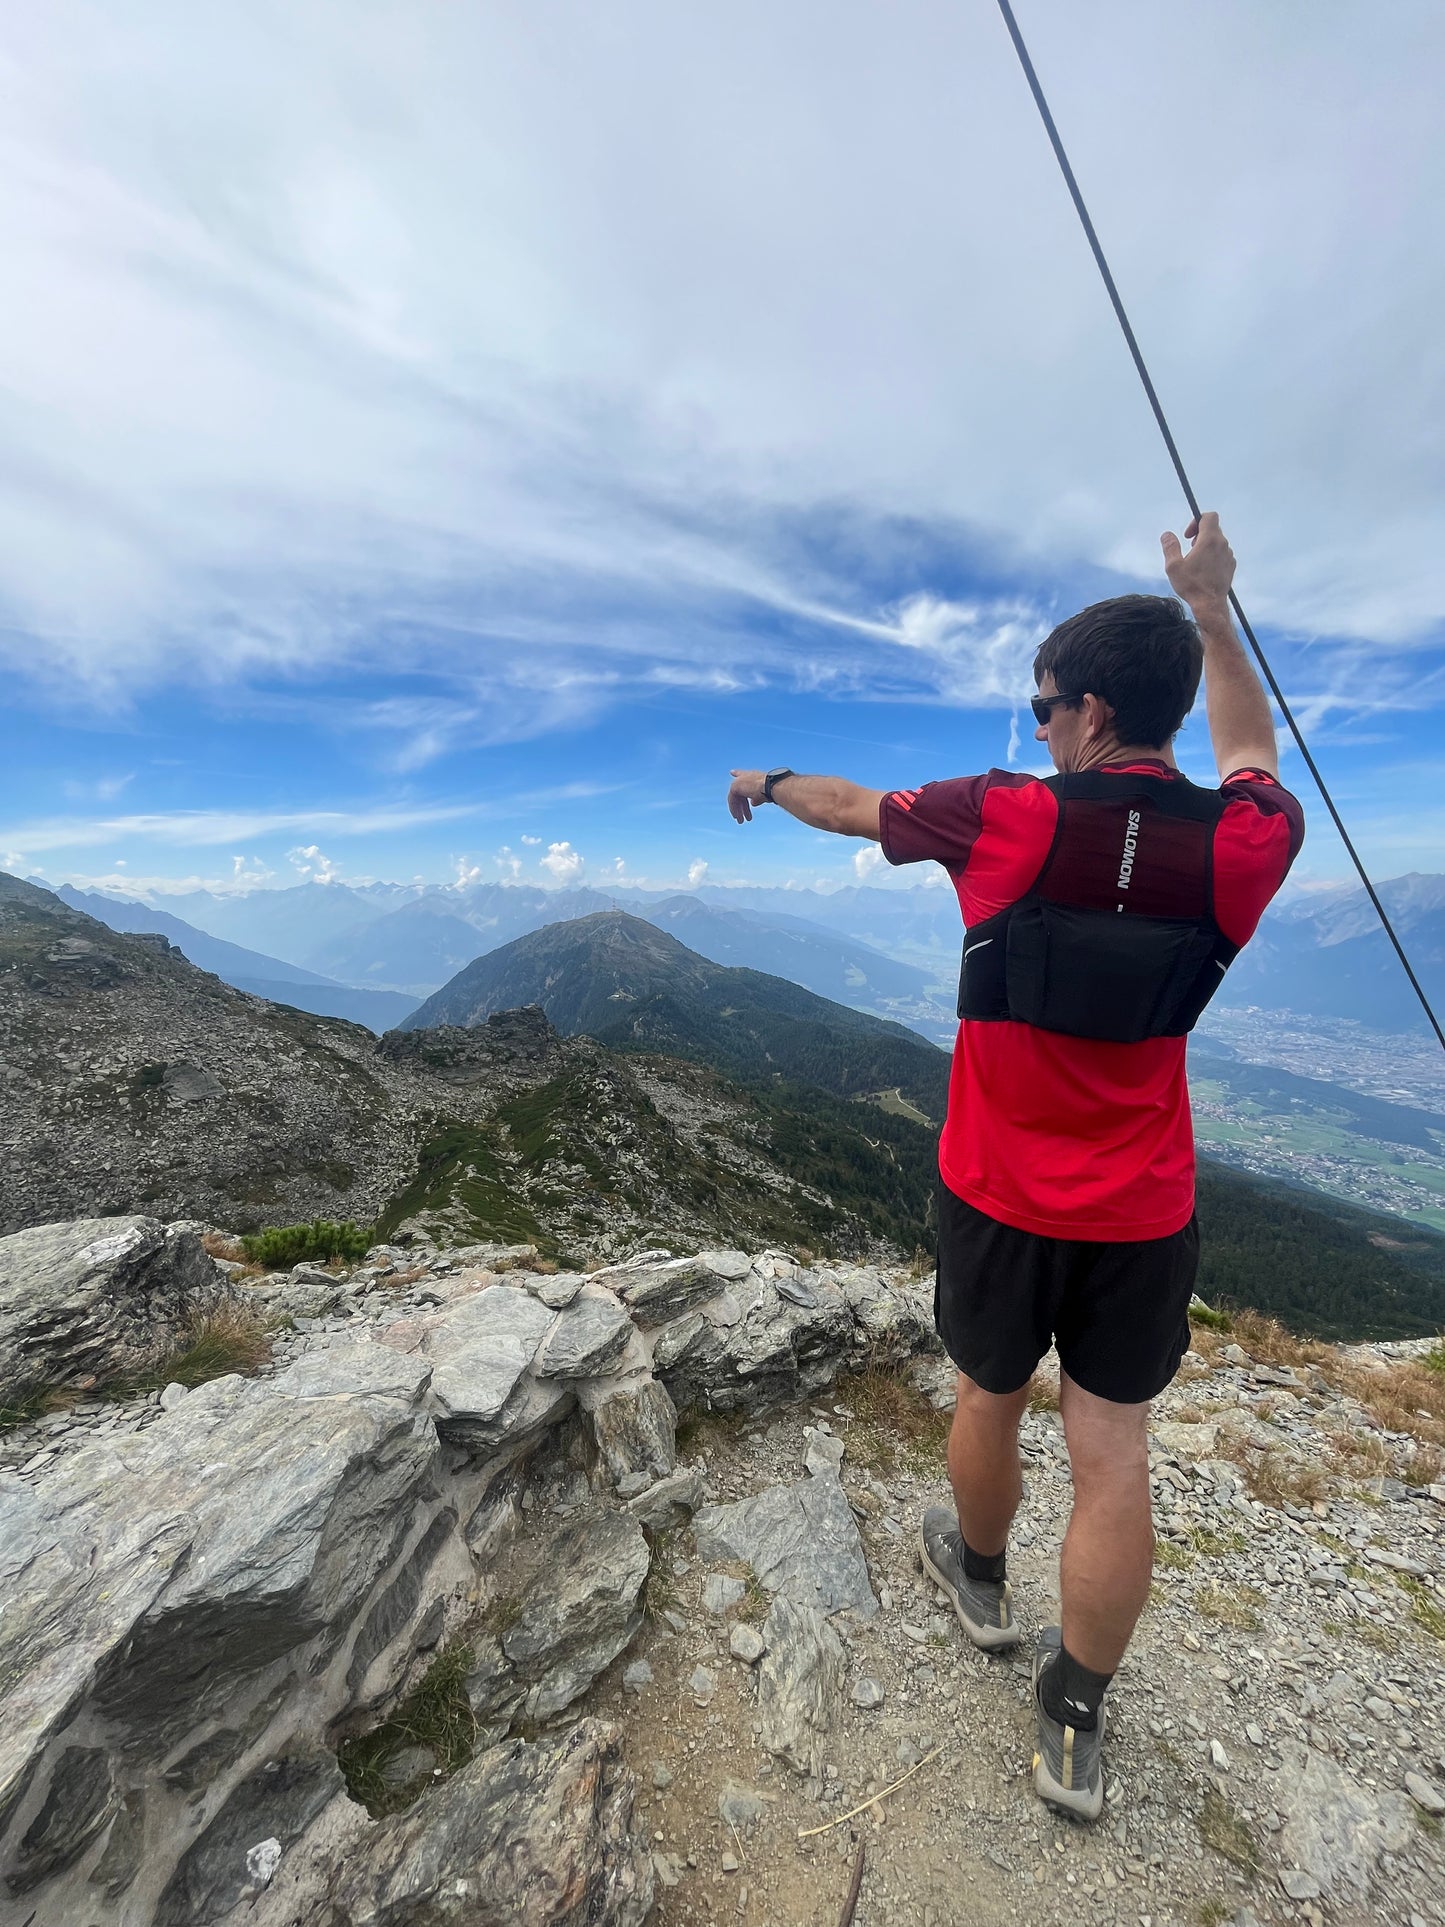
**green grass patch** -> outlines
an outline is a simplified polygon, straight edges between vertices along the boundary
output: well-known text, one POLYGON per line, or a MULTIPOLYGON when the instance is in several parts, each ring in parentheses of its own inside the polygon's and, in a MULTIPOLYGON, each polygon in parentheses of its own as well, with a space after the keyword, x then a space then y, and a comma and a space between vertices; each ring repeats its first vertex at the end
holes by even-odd
POLYGON ((474 1664, 473 1651, 463 1637, 449 1641, 419 1682, 385 1721, 368 1733, 344 1741, 338 1749, 338 1762, 352 1798, 365 1805, 375 1818, 403 1808, 415 1794, 411 1787, 388 1787, 384 1776, 387 1764, 407 1747, 424 1746, 431 1750, 444 1773, 454 1773, 470 1759, 478 1730, 464 1684, 474 1664))
POLYGON ((519 1172, 502 1157, 488 1127, 452 1123, 433 1133, 420 1150, 416 1178, 386 1205, 377 1222, 377 1237, 384 1241, 403 1221, 424 1212, 446 1212, 459 1218, 458 1231, 506 1244, 534 1243, 549 1256, 557 1256, 553 1241, 547 1237, 520 1190, 519 1172))
POLYGON ((70 1397, 58 1388, 46 1386, 38 1386, 11 1394, 9 1402, 0 1404, 0 1432, 30 1424, 49 1413, 63 1409, 70 1401, 70 1397))
POLYGON ((1445 1339, 1440 1339, 1422 1357, 1421 1362, 1426 1369, 1445 1376, 1445 1339))
POLYGON ((1154 1555, 1155 1568, 1178 1571, 1187 1570, 1195 1563, 1194 1554, 1186 1548, 1167 1540, 1161 1540, 1156 1543, 1154 1555))
POLYGON ((1216 1308, 1200 1302, 1190 1305, 1188 1314, 1190 1323, 1220 1333, 1228 1333, 1232 1328, 1232 1318, 1227 1310, 1216 1308))
POLYGON ((1206 1557, 1221 1557, 1246 1550, 1248 1542, 1244 1534, 1238 1531, 1223 1534, 1204 1528, 1194 1528, 1190 1534, 1190 1541, 1195 1551, 1206 1557))
POLYGON ((358 1261, 364 1257, 374 1241, 374 1229, 348 1221, 339 1222, 318 1218, 309 1223, 269 1228, 243 1237, 240 1242, 248 1260, 271 1269, 285 1269, 302 1262, 329 1263, 335 1261, 358 1261))
POLYGON ((1243 1585, 1231 1589, 1216 1587, 1201 1588, 1194 1596, 1195 1609, 1203 1616, 1220 1624, 1242 1631, 1258 1631, 1262 1623, 1258 1612, 1267 1602, 1265 1596, 1255 1588, 1243 1585))
POLYGON ((1410 1599, 1411 1616, 1420 1627, 1436 1639, 1445 1642, 1445 1608, 1434 1593, 1419 1579, 1410 1574, 1396 1574, 1398 1582, 1410 1599))

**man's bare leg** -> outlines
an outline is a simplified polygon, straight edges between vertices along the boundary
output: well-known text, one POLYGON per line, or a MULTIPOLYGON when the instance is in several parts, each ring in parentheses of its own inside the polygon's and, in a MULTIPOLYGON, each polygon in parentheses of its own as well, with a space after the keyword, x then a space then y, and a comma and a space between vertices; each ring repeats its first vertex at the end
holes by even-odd
POLYGON ((1061 1557, 1062 1631, 1064 1648, 1081 1665, 1100 1675, 1115 1673, 1148 1596, 1154 1547, 1147 1455, 1148 1404, 1121 1405, 1091 1395, 1065 1375, 1061 1380, 1060 1404, 1073 1479, 1074 1503, 1061 1557))
POLYGON ((948 1445, 948 1470, 964 1542, 974 1552, 988 1558, 1002 1553, 1022 1494, 1022 1476, 1018 1445, 1018 1426, 1028 1398, 1029 1384, 1010 1394, 995 1394, 985 1391, 964 1374, 958 1373, 955 1412, 948 1445))

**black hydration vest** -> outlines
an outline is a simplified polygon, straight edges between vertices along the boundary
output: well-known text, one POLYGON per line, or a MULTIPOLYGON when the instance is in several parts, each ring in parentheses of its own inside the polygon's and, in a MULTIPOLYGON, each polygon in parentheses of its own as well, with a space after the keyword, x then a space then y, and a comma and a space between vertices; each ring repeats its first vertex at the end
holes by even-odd
POLYGON ((1025 895, 965 932, 957 1014, 971 1021, 1014 1020, 1076 1037, 1127 1043, 1191 1031, 1238 951, 1214 921, 1213 837, 1225 805, 1219 792, 1195 786, 1185 779, 1092 771, 1044 779, 1058 801, 1058 817, 1049 853, 1025 895))

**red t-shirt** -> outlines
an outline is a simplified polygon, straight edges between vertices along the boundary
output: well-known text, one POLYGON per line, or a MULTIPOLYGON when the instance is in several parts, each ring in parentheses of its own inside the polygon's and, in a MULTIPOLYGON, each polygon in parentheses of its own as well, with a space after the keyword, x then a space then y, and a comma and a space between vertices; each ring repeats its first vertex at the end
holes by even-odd
MULTIPOLYGON (((1077 1038, 1015 1021, 961 1021, 953 1059, 948 1112, 939 1147, 940 1173, 950 1190, 994 1219, 1030 1232, 1067 1239, 1137 1241, 1170 1235, 1187 1224, 1194 1207, 1194 1142, 1185 1073, 1186 1038, 1159 1037, 1128 1044, 1077 1038)), ((1035 777, 995 769, 979 776, 941 781, 887 795, 879 808, 882 851, 893 865, 932 859, 945 866, 958 893, 964 924, 971 927, 1015 902, 1030 889, 1050 850, 1059 808, 1053 791, 1035 777)), ((1265 772, 1245 768, 1220 787, 1226 802, 1213 839, 1214 913, 1222 933, 1237 946, 1248 941, 1303 841, 1303 815, 1297 800, 1265 772)), ((1178 781, 1178 772, 1153 759, 1109 768, 1178 781)))

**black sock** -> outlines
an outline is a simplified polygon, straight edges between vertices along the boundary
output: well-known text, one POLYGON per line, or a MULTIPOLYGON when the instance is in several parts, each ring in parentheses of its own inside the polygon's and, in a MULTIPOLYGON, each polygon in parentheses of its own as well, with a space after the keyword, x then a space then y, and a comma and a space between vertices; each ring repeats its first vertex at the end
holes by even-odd
POLYGON ((1054 1720, 1082 1731, 1092 1730, 1097 1726, 1098 1710, 1113 1675, 1091 1671, 1083 1666, 1062 1646, 1057 1657, 1049 1662, 1039 1678, 1038 1695, 1045 1712, 1054 1720))
POLYGON ((1006 1548, 997 1555, 985 1556, 974 1551, 965 1541, 961 1541, 965 1575, 971 1580, 996 1583, 1002 1583, 1006 1577, 1006 1548))

